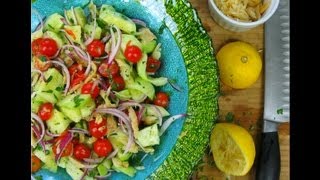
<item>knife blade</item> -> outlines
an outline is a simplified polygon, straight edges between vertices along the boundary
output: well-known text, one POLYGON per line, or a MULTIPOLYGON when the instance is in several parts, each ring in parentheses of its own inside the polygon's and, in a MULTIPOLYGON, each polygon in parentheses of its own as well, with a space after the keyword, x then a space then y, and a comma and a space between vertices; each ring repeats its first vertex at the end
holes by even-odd
POLYGON ((279 123, 288 122, 290 118, 290 16, 289 12, 290 4, 289 0, 281 0, 277 10, 273 16, 265 23, 265 88, 264 97, 263 132, 261 138, 261 142, 260 153, 257 167, 256 178, 258 180, 278 180, 280 176, 280 152, 278 138, 278 132, 277 132, 279 123))

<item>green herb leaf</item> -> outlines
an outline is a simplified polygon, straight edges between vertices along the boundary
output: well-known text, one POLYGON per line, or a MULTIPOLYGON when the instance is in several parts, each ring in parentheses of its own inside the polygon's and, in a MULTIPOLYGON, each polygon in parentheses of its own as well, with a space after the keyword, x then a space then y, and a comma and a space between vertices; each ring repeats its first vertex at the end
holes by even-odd
POLYGON ((62 86, 58 87, 54 90, 61 92, 64 90, 64 87, 62 86))
POLYGON ((78 95, 74 97, 75 107, 78 107, 80 105, 81 101, 85 100, 81 98, 80 99, 80 95, 78 95))
POLYGON ((39 57, 40 61, 44 62, 48 61, 47 60, 45 56, 41 56, 39 57))
POLYGON ((53 90, 49 90, 45 91, 41 91, 44 92, 49 93, 53 93, 53 90))
POLYGON ((54 78, 52 76, 48 76, 50 77, 45 81, 48 83, 54 78))
POLYGON ((234 114, 232 112, 228 112, 226 116, 225 115, 225 120, 230 123, 234 121, 234 114))
POLYGON ((283 109, 281 108, 282 109, 277 109, 277 114, 281 114, 282 116, 283 112, 283 109))

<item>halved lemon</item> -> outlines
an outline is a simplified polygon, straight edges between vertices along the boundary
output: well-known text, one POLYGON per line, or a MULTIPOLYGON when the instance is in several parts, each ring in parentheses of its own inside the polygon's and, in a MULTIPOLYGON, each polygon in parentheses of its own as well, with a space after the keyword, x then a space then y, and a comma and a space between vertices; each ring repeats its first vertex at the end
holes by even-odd
POLYGON ((246 129, 237 125, 229 123, 218 123, 213 130, 211 136, 210 140, 210 144, 214 159, 215 163, 219 170, 220 170, 226 174, 236 176, 242 176, 248 173, 252 166, 254 161, 256 152, 255 151, 255 147, 254 142, 252 137, 246 129))

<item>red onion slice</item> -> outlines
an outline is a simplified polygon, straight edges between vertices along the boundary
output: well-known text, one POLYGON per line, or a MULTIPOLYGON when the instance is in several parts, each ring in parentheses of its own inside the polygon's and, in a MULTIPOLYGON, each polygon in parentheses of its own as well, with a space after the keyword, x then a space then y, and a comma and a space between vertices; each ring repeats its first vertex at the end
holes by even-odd
POLYGON ((159 134, 160 137, 166 130, 174 121, 178 119, 186 116, 186 114, 177 114, 179 115, 175 115, 166 120, 161 127, 159 134))
POLYGON ((69 48, 73 48, 78 56, 80 56, 78 57, 87 61, 89 61, 88 58, 88 57, 87 53, 82 50, 82 49, 75 45, 65 45, 61 47, 63 48, 61 49, 69 48))
POLYGON ((118 152, 118 149, 115 149, 113 152, 108 155, 106 159, 110 159, 114 157, 114 155, 115 157, 118 152))
POLYGON ((69 22, 65 19, 67 18, 60 18, 61 21, 66 25, 70 25, 70 23, 67 23, 69 22))
POLYGON ((61 154, 62 156, 64 150, 71 141, 72 141, 73 137, 73 133, 68 132, 64 137, 65 138, 61 139, 57 149, 58 153, 57 151, 58 154, 55 157, 55 161, 58 162, 61 157, 61 154))
POLYGON ((88 172, 88 169, 85 169, 83 174, 81 178, 80 179, 80 180, 84 180, 84 179, 88 172))
POLYGON ((146 27, 146 23, 143 21, 139 19, 131 19, 135 24, 140 25, 144 27, 146 27))
POLYGON ((104 43, 106 43, 111 37, 111 35, 106 35, 105 37, 100 40, 104 43))
POLYGON ((85 130, 86 129, 77 128, 73 128, 67 131, 70 131, 68 132, 74 133, 78 133, 85 134, 89 135, 89 131, 85 130))
POLYGON ((40 118, 39 116, 34 113, 31 113, 31 115, 32 119, 36 120, 37 124, 40 125, 41 132, 38 139, 36 143, 40 142, 43 138, 45 134, 45 127, 43 122, 40 118))
POLYGON ((92 163, 97 164, 103 161, 104 159, 104 157, 100 157, 102 158, 94 158, 96 159, 90 158, 84 158, 83 160, 88 163, 92 163))
POLYGON ((139 109, 142 109, 143 106, 140 104, 136 102, 132 101, 126 101, 128 102, 123 102, 119 105, 118 109, 121 111, 122 111, 129 107, 134 106, 139 107, 139 109))
POLYGON ((108 58, 110 56, 107 54, 104 56, 100 57, 96 57, 95 60, 103 60, 108 58))
POLYGON ((143 108, 139 109, 138 116, 137 116, 139 124, 141 122, 143 114, 145 113, 146 109, 145 107, 141 107, 143 108))
POLYGON ((67 66, 62 63, 58 61, 48 61, 45 63, 51 63, 61 66, 66 77, 66 86, 64 92, 65 96, 67 94, 70 84, 70 76, 67 66))
POLYGON ((86 77, 88 75, 91 69, 91 65, 92 61, 90 56, 88 52, 86 52, 88 64, 87 65, 85 73, 86 77))
POLYGON ((37 69, 31 69, 31 72, 34 72, 39 73, 42 79, 42 80, 46 81, 45 77, 43 72, 37 69))
POLYGON ((43 136, 41 139, 41 134, 39 129, 34 125, 31 126, 33 131, 37 137, 38 139, 36 143, 36 144, 39 143, 42 148, 44 152, 46 151, 45 144, 43 141, 43 136))
POLYGON ((168 83, 176 90, 180 92, 182 91, 180 87, 175 84, 172 80, 168 80, 168 83))
POLYGON ((47 135, 51 137, 59 137, 61 135, 57 134, 55 134, 51 133, 47 128, 46 132, 46 136, 47 135))
MULTIPOLYGON (((113 27, 116 29, 117 33, 117 43, 114 47, 113 44, 114 46, 114 41, 112 41, 112 48, 110 54, 110 56, 108 58, 108 64, 111 64, 113 60, 118 52, 120 48, 121 42, 122 40, 121 39, 122 35, 120 29, 116 26, 113 27)), ((111 30, 111 36, 112 38, 113 31, 111 26, 110 32, 111 30)))
POLYGON ((123 112, 117 109, 113 108, 97 108, 95 112, 98 113, 103 113, 110 114, 119 118, 126 126, 128 130, 128 136, 129 136, 127 145, 126 146, 124 153, 127 153, 131 146, 134 140, 133 135, 133 129, 132 129, 129 117, 123 112))

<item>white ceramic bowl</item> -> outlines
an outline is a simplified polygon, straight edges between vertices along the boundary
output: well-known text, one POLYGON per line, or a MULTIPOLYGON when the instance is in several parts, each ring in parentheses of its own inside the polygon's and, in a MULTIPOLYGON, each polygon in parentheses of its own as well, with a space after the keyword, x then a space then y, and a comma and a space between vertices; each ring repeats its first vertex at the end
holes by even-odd
POLYGON ((223 12, 219 10, 214 1, 215 0, 208 0, 208 4, 210 13, 213 18, 219 25, 228 30, 238 32, 246 31, 264 23, 272 16, 278 7, 279 3, 279 0, 270 0, 271 2, 270 6, 268 8, 261 17, 261 18, 256 21, 252 22, 240 22, 233 19, 223 14, 223 12))

